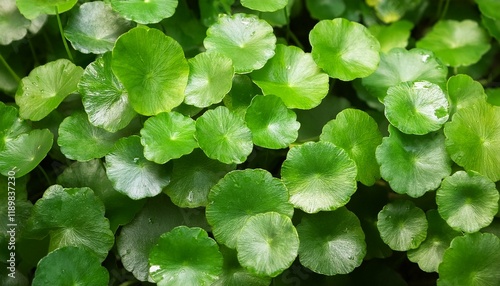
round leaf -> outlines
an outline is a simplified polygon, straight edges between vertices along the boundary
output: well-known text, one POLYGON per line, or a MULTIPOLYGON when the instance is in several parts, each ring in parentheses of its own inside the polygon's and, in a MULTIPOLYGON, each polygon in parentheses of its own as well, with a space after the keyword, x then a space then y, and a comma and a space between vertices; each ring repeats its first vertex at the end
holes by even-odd
POLYGON ((406 200, 400 200, 388 204, 379 212, 378 216, 377 227, 380 233, 382 240, 394 250, 401 251, 405 251, 416 248, 425 240, 427 233, 428 223, 424 212, 410 201, 406 200))
POLYGON ((493 106, 483 101, 477 101, 476 103, 458 110, 454 115, 451 122, 445 124, 444 132, 446 137, 446 148, 454 162, 468 170, 474 170, 484 175, 493 181, 500 180, 500 147, 500 128, 498 128, 498 122, 500 122, 500 107, 493 106))
POLYGON ((227 173, 235 168, 235 164, 224 164, 218 161, 210 159, 199 149, 195 149, 192 153, 173 161, 173 167, 170 185, 165 187, 164 192, 169 195, 173 203, 181 207, 189 207, 191 208, 208 205, 208 194, 211 188, 227 173))
POLYGON ((20 108, 19 112, 21 117, 35 121, 41 120, 53 110, 71 93, 76 91, 78 82, 83 73, 82 68, 65 59, 58 59, 58 60, 39 66, 32 70, 28 76, 23 78, 17 91, 15 97, 16 103, 20 108))
POLYGON ((158 195, 162 190, 170 181, 170 165, 166 166, 156 164, 145 159, 143 153, 143 147, 138 136, 132 136, 130 137, 121 139, 116 143, 113 151, 106 155, 106 172, 108 177, 112 182, 115 189, 120 192, 135 200, 158 195))
POLYGON ((343 0, 329 0, 325 1, 325 0, 321 1, 315 0, 306 0, 306 6, 312 18, 320 20, 337 18, 343 14, 346 9, 346 5, 343 0))
POLYGON ((420 136, 412 135, 408 135, 400 132, 395 128, 391 126, 389 128, 390 136, 383 138, 382 144, 377 147, 376 152, 376 158, 380 166, 381 175, 383 179, 389 182, 391 189, 400 194, 406 194, 414 198, 422 196, 427 192, 438 188, 442 179, 451 174, 451 161, 445 149, 444 142, 445 139, 442 133, 432 133, 420 136))
POLYGON ((187 86, 185 92, 186 94, 185 103, 203 108, 221 102, 224 97, 231 89, 234 72, 231 59, 221 54, 214 52, 203 52, 188 60, 189 68, 189 76, 187 86))
POLYGON ((82 97, 83 104, 90 121, 93 125, 104 129, 110 132, 115 132, 126 127, 137 114, 132 108, 129 103, 128 95, 125 89, 113 73, 111 69, 111 53, 106 53, 95 61, 87 66, 78 84, 78 90, 82 97))
POLYGON ((161 285, 209 285, 217 279, 222 270, 223 257, 219 251, 217 243, 213 239, 208 236, 207 232, 200 228, 189 228, 185 226, 178 226, 170 231, 161 235, 157 243, 151 250, 149 257, 150 269, 149 267, 150 274, 154 281, 161 285))
POLYGON ((241 265, 257 275, 275 277, 286 269, 291 266, 297 255, 299 247, 299 238, 296 230, 289 217, 275 212, 268 212, 255 215, 249 218, 243 226, 239 234, 236 247, 238 254, 238 259, 241 265))
POLYGON ((82 112, 78 112, 65 118, 59 126, 59 135, 57 142, 61 149, 61 152, 68 158, 73 160, 86 161, 96 158, 102 158, 112 150, 115 143, 123 134, 117 133, 112 133, 100 128, 94 126, 89 122, 86 114, 82 112))
POLYGON ((38 129, 30 131, 29 133, 24 133, 11 140, 8 140, 0 151, 0 173, 6 177, 10 171, 15 170, 15 177, 22 177, 34 169, 46 156, 52 147, 53 143, 53 134, 47 129, 38 129))
POLYGON ((148 119, 144 124, 144 128, 140 130, 141 138, 141 143, 144 147, 144 157, 149 160, 159 164, 163 164, 173 159, 179 158, 184 155, 192 152, 198 145, 194 136, 196 128, 194 120, 179 113, 175 112, 169 112, 167 113, 161 113, 148 119))
POLYGON ((409 250, 407 253, 408 259, 413 262, 418 264, 421 269, 426 272, 437 272, 439 264, 442 262, 444 252, 449 246, 453 238, 459 235, 459 232, 454 231, 440 216, 437 210, 431 210, 426 213, 428 223, 428 227, 426 239, 422 242, 418 248, 409 250))
POLYGON ((14 139, 21 134, 29 132, 31 128, 26 121, 23 120, 18 117, 18 110, 14 106, 10 106, 6 105, 2 102, 0 102, 0 150, 4 149, 5 144, 9 141, 14 139))
POLYGON ((74 48, 83 53, 88 53, 101 54, 111 50, 117 38, 122 34, 132 28, 132 24, 113 11, 109 5, 101 1, 96 1, 82 4, 75 13, 70 16, 64 31, 64 35, 71 43, 74 48))
POLYGON ((482 21, 481 22, 484 27, 486 28, 490 35, 494 37, 499 43, 500 41, 500 16, 498 17, 499 19, 498 20, 492 19, 488 17, 484 16, 481 17, 482 21))
POLYGON ((247 8, 262 12, 271 12, 276 11, 282 9, 287 6, 288 0, 241 0, 241 5, 247 8))
POLYGON ((273 32, 273 28, 266 22, 253 15, 248 15, 239 13, 231 16, 225 15, 220 16, 217 23, 211 25, 207 32, 207 36, 204 41, 204 45, 208 51, 215 51, 231 58, 236 73, 248 73, 254 70, 262 68, 269 59, 274 56, 276 38, 273 32))
POLYGON ((207 220, 213 228, 214 235, 218 242, 222 243, 231 248, 235 248, 240 233, 243 225, 249 217, 260 213, 271 212, 276 212, 291 217, 293 214, 293 207, 288 201, 288 191, 281 181, 275 178, 267 171, 260 169, 246 169, 233 171, 229 173, 216 184, 211 190, 209 194, 209 203, 206 209, 207 220))
POLYGON ((473 80, 470 76, 463 74, 459 74, 449 78, 447 84, 448 93, 450 104, 450 115, 454 114, 457 110, 471 105, 477 100, 486 100, 487 98, 482 85, 478 82, 473 80))
POLYGON ((500 4, 498 1, 494 0, 478 0, 474 1, 478 4, 479 9, 483 15, 493 19, 500 20, 500 13, 499 15, 500 8, 500 4))
POLYGON ((145 1, 141 0, 111 0, 111 5, 113 9, 125 18, 141 24, 145 24, 158 23, 163 19, 171 17, 175 12, 175 10, 178 4, 178 0, 149 0, 145 1))
POLYGON ((497 236, 487 233, 476 233, 463 236, 458 236, 451 242, 451 246, 444 253, 443 261, 439 267, 439 278, 436 285, 440 286, 469 285, 479 286, 496 285, 500 285, 500 273, 498 270, 500 266, 500 240, 497 236))
POLYGON ((73 188, 65 189, 59 185, 53 185, 44 192, 43 197, 36 202, 32 210, 32 215, 28 221, 28 232, 30 237, 38 238, 42 238, 49 234, 50 240, 49 251, 68 246, 77 246, 82 247, 92 252, 103 262, 114 243, 114 236, 110 229, 109 221, 104 216, 105 209, 103 204, 98 197, 96 197, 91 189, 87 188, 73 188))
POLYGON ((281 98, 288 108, 310 109, 319 105, 322 99, 327 95, 329 86, 329 79, 327 75, 320 70, 312 58, 311 54, 305 53, 299 48, 292 46, 276 45, 276 53, 265 65, 262 69, 255 71, 251 74, 252 79, 262 90, 264 94, 272 94, 281 98))
POLYGON ((108 285, 109 279, 109 274, 106 268, 101 265, 101 261, 90 251, 84 248, 69 246, 61 248, 50 253, 40 260, 36 268, 35 276, 32 283, 33 286, 40 286, 51 285, 55 286, 76 285, 87 286, 108 285))
POLYGON ((296 119, 296 115, 293 111, 288 109, 280 98, 273 95, 268 95, 266 96, 258 96, 254 97, 246 112, 245 118, 248 128, 252 131, 253 141, 255 145, 267 148, 274 149, 286 148, 298 138, 298 131, 300 127, 300 123, 296 119))
POLYGON ((308 213, 315 213, 324 210, 334 210, 345 205, 349 201, 350 197, 356 190, 356 177, 357 173, 356 164, 342 148, 336 146, 329 142, 309 142, 293 148, 289 151, 281 169, 282 180, 290 192, 290 202, 297 208, 299 208, 308 213))
POLYGON ((408 44, 408 40, 410 37, 411 31, 415 25, 413 23, 405 20, 401 20, 393 23, 387 26, 385 25, 372 25, 368 28, 371 33, 376 37, 379 42, 381 46, 381 52, 386 53, 395 48, 405 48, 408 44))
MULTIPOLYGON (((374 7, 376 12, 377 17, 385 23, 389 23, 397 21, 404 16, 406 12, 415 8, 419 3, 420 5, 421 0, 377 0, 379 1, 374 1, 375 3, 374 7)), ((366 0, 367 4, 371 0, 366 0)))
POLYGON ((467 20, 460 22, 452 20, 442 20, 435 24, 431 31, 416 43, 416 47, 430 50, 445 64, 452 67, 467 66, 477 63, 481 58, 490 48, 490 40, 489 36, 475 21, 467 20))
POLYGON ((408 51, 401 48, 395 48, 386 53, 382 53, 379 67, 374 73, 367 77, 362 79, 362 83, 371 94, 381 100, 386 96, 388 88, 395 86, 403 82, 424 81, 428 81, 432 83, 444 86, 447 78, 447 69, 431 52, 421 49, 413 49, 408 51))
POLYGON ((374 119, 363 111, 355 109, 345 109, 336 115, 336 119, 329 121, 323 128, 320 140, 330 142, 344 149, 355 162, 357 167, 357 180, 368 186, 373 185, 380 177, 380 170, 375 158, 375 151, 377 146, 381 144, 382 140, 382 136, 374 119))
POLYGON ((143 115, 152 115, 169 111, 183 102, 185 89, 187 84, 189 68, 181 46, 173 39, 167 36, 157 29, 139 27, 131 30, 119 37, 114 46, 112 60, 112 70, 125 87, 128 93, 131 106, 139 113, 143 115))
POLYGON ((412 83, 405 82, 389 88, 384 99, 385 110, 384 112, 389 122, 404 133, 420 135, 439 130, 449 117, 448 112, 448 101, 446 96, 439 86, 426 81, 420 81, 412 83))
POLYGON ((224 163, 229 164, 234 163, 239 164, 245 161, 247 157, 252 151, 253 147, 251 130, 248 128, 243 120, 232 113, 225 106, 220 106, 213 110, 208 110, 196 120, 196 138, 200 147, 209 158, 218 160, 224 163))
POLYGON ((26 36, 28 27, 30 26, 30 21, 23 16, 19 11, 16 5, 16 0, 4 0, 0 8, 0 14, 2 18, 0 22, 0 45, 8 45, 15 41, 23 39, 26 36))
POLYGON ((379 53, 380 45, 376 38, 369 32, 367 28, 360 24, 343 18, 337 18, 332 20, 323 20, 316 24, 309 34, 309 38, 312 48, 312 57, 320 67, 328 73, 330 77, 339 79, 343 81, 349 81, 358 78, 362 78, 371 74, 376 70, 380 60, 379 53))
POLYGON ((498 206, 499 194, 493 182, 487 178, 475 172, 469 172, 459 171, 451 176, 444 179, 441 186, 437 191, 436 198, 439 213, 452 228, 469 233, 475 232, 489 225, 498 211, 498 206))
POLYGON ((361 227, 360 222, 356 215, 345 208, 341 208, 331 212, 322 212, 309 216, 305 216, 297 227, 300 241, 299 254, 300 263, 306 267, 317 273, 327 275, 346 274, 352 272, 356 267, 360 266, 366 253, 366 249, 365 236, 361 227))
POLYGON ((21 13, 28 19, 33 20, 36 18, 45 14, 52 15, 65 12, 71 9, 77 2, 77 0, 44 0, 42 1, 38 0, 16 0, 16 4, 21 13))

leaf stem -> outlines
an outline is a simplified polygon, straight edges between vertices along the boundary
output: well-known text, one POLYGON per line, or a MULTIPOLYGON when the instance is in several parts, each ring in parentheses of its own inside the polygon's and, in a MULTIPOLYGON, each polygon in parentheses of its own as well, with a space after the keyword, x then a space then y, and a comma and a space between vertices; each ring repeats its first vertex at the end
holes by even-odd
POLYGON ((35 51, 34 47, 31 40, 28 37, 28 42, 32 55, 32 56, 34 60, 34 66, 36 67, 40 65, 40 63, 35 51))
POLYGON ((74 60, 70 51, 64 35, 64 31, 63 30, 59 12, 57 6, 55 6, 55 10, 58 23, 58 25, 61 37, 66 51, 69 59, 72 61, 70 62, 74 62, 74 60))
POLYGON ((44 169, 39 165, 37 165, 37 167, 41 172, 45 178, 49 186, 52 185, 51 181, 48 175, 44 169))
POLYGON ((3 64, 14 79, 17 83, 21 80, 20 78, 10 66, 6 61, 2 55, 0 53, 0 60, 3 64))
POLYGON ((290 38, 300 49, 304 50, 304 47, 297 37, 290 28, 290 23, 287 8, 286 6, 283 10, 284 10, 284 14, 286 22, 287 22, 286 27, 286 36, 287 42, 290 38))
POLYGON ((445 3, 445 5, 442 11, 441 15, 439 19, 442 20, 445 16, 449 7, 450 0, 446 0, 445 3))

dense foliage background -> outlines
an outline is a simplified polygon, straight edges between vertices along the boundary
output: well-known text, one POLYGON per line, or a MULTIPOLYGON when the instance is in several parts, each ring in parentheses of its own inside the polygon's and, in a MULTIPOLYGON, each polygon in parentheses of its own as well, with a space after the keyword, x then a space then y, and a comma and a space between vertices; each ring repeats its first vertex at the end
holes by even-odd
POLYGON ((500 2, 493 0, 154 0, 144 1, 0 0, 0 223, 0 285, 306 285, 500 285, 500 223, 498 213, 500 169, 500 2))

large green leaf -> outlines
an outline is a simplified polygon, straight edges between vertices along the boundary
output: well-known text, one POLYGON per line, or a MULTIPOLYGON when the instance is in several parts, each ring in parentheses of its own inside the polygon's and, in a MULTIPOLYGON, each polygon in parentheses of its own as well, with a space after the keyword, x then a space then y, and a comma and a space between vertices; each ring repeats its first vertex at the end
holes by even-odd
POLYGON ((114 243, 114 236, 110 228, 108 219, 104 217, 105 209, 101 200, 96 196, 90 188, 70 188, 66 189, 59 185, 53 185, 44 192, 43 197, 36 202, 32 211, 32 215, 28 221, 28 236, 36 238, 40 238, 50 235, 50 240, 49 251, 68 246, 77 246, 85 248, 92 252, 103 262, 114 243))
POLYGON ((106 172, 115 189, 120 192, 135 200, 158 195, 162 190, 170 181, 171 165, 159 165, 150 161, 146 160, 139 136, 131 136, 129 137, 121 138, 115 145, 112 151, 106 155, 106 172))
POLYGON ((164 19, 172 16, 173 15, 178 4, 178 0, 149 0, 145 1, 141 0, 110 0, 112 8, 120 14, 125 18, 133 21, 138 23, 145 24, 157 23, 164 19))
POLYGON ((222 270, 223 259, 222 255, 219 251, 217 243, 213 239, 208 236, 207 232, 200 228, 189 228, 185 226, 179 226, 161 235, 157 243, 151 250, 149 257, 150 268, 149 269, 150 274, 154 281, 163 286, 174 285, 209 285, 217 279, 222 270))
POLYGON ((238 13, 231 16, 225 15, 220 16, 218 21, 207 30, 207 36, 204 41, 204 45, 208 51, 216 51, 232 59, 234 67, 236 73, 248 73, 254 70, 262 68, 269 59, 274 56, 276 38, 270 25, 256 16, 238 13))
POLYGON ((78 90, 82 97, 83 105, 91 123, 96 126, 104 129, 110 132, 115 132, 127 126, 136 115, 136 113, 132 108, 129 103, 128 95, 125 89, 121 83, 116 77, 111 69, 111 53, 107 53, 87 66, 78 84, 78 90))
POLYGON ((16 0, 4 0, 0 6, 0 45, 8 45, 15 41, 23 39, 26 36, 28 27, 30 26, 30 21, 23 16, 19 11, 16 5, 16 0))
POLYGON ((474 170, 486 176, 494 182, 500 179, 500 146, 500 128, 497 126, 500 121, 500 107, 493 106, 483 101, 478 101, 473 104, 465 107, 457 111, 454 115, 451 122, 445 123, 444 133, 446 137, 446 148, 454 162, 468 170, 474 170))
POLYGON ((295 207, 299 208, 308 213, 315 213, 324 210, 334 210, 345 205, 349 201, 350 197, 356 190, 356 177, 357 171, 355 162, 350 158, 347 152, 331 143, 322 141, 323 142, 309 142, 293 148, 289 151, 281 169, 281 176, 283 181, 290 193, 290 201, 295 207))
POLYGON ((260 169, 246 169, 233 171, 229 173, 212 188, 209 194, 209 203, 206 210, 207 219, 212 227, 214 235, 218 242, 222 243, 231 248, 235 248, 243 225, 251 216, 261 213, 270 212, 276 212, 291 217, 293 214, 293 207, 288 201, 288 191, 282 182, 274 177, 267 171, 260 169))
POLYGON ((418 197, 422 196, 427 192, 438 188, 442 179, 451 173, 451 161, 445 149, 444 143, 445 139, 441 132, 427 134, 419 136, 415 135, 409 135, 402 133, 392 126, 389 126, 390 136, 383 138, 382 144, 377 147, 376 152, 376 159, 379 164, 382 178, 389 182, 392 189, 396 192, 402 194, 406 194, 412 197, 418 197))
POLYGON ((140 27, 131 30, 119 37, 114 46, 112 60, 112 70, 125 87, 128 93, 131 106, 139 113, 145 115, 152 115, 168 111, 182 103, 184 99, 184 93, 188 80, 189 68, 181 46, 174 40, 156 29, 140 27))
POLYGON ((312 57, 320 67, 328 73, 330 77, 339 79, 345 81, 349 81, 358 78, 362 78, 370 75, 377 69, 380 59, 379 53, 380 49, 380 45, 376 38, 370 33, 366 27, 358 23, 342 18, 338 18, 333 20, 323 20, 316 24, 309 34, 309 38, 312 48, 312 57))
POLYGON ((328 93, 328 76, 320 70, 312 58, 311 54, 305 53, 299 48, 292 46, 287 46, 279 44, 276 48, 276 53, 265 65, 262 69, 255 71, 251 74, 252 79, 262 90, 264 94, 272 94, 281 98, 288 108, 310 109, 319 105, 321 101, 328 93))
POLYGON ((103 286, 108 285, 109 279, 109 274, 106 268, 101 266, 101 262, 90 250, 80 247, 68 246, 56 250, 50 253, 39 261, 32 284, 34 286, 44 286, 48 285, 57 286, 77 285, 86 286, 103 286))
POLYGON ((54 15, 58 13, 62 13, 67 11, 71 9, 77 2, 77 0, 16 0, 16 4, 21 13, 28 19, 32 20, 40 16, 45 14, 54 15))
POLYGON ((112 10, 108 3, 100 1, 95 1, 82 4, 75 13, 73 13, 69 19, 64 31, 64 35, 71 43, 74 48, 83 53, 88 53, 101 54, 112 49, 117 38, 123 33, 132 28, 132 23, 124 19, 118 14, 112 10))
POLYGON ((421 49, 413 49, 408 51, 401 48, 395 48, 386 53, 382 53, 380 64, 375 72, 371 75, 362 79, 362 83, 373 96, 378 97, 380 101, 386 96, 388 88, 395 86, 403 82, 423 81, 424 80, 436 84, 444 86, 447 78, 447 69, 431 52, 421 49))
POLYGON ((452 67, 467 66, 477 63, 481 58, 490 48, 490 37, 475 21, 467 20, 460 22, 453 20, 443 20, 435 24, 431 31, 416 43, 416 47, 430 50, 445 64, 452 67))
POLYGON ((15 95, 16 103, 20 108, 20 117, 34 121, 40 120, 47 116, 51 111, 58 107, 61 102, 71 93, 77 90, 77 85, 83 73, 82 68, 65 59, 59 59, 33 69, 27 77, 23 78, 15 95))

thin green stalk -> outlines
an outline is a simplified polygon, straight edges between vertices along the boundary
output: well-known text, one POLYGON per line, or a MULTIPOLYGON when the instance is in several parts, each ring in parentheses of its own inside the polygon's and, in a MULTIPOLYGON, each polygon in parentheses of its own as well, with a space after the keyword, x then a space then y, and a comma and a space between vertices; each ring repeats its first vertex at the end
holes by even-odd
POLYGON ((55 10, 59 29, 62 40, 67 53, 69 59, 73 62, 74 62, 74 60, 70 51, 68 45, 64 36, 64 32, 63 30, 61 21, 57 5, 55 8, 55 10))
POLYGON ((227 3, 221 3, 223 7, 224 11, 225 9, 226 14, 231 15, 232 15, 231 8, 231 6, 226 4, 227 3))
POLYGON ((287 42, 290 38, 300 49, 304 50, 304 46, 302 44, 290 28, 290 20, 289 22, 287 7, 283 8, 284 12, 285 20, 287 21, 286 28, 286 34, 287 42))
POLYGON ((440 20, 444 19, 445 16, 449 7, 450 0, 446 0, 445 5, 442 11, 440 18, 440 20))
POLYGON ((0 53, 0 60, 3 64, 14 79, 17 83, 18 82, 21 80, 20 78, 10 66, 6 61, 2 55, 0 53))
POLYGON ((28 37, 28 42, 32 56, 34 60, 34 66, 36 67, 40 65, 40 63, 35 51, 34 47, 30 39, 28 37))
POLYGON ((44 169, 39 165, 37 165, 37 167, 41 172, 45 178, 49 186, 53 184, 52 183, 48 175, 44 169))

